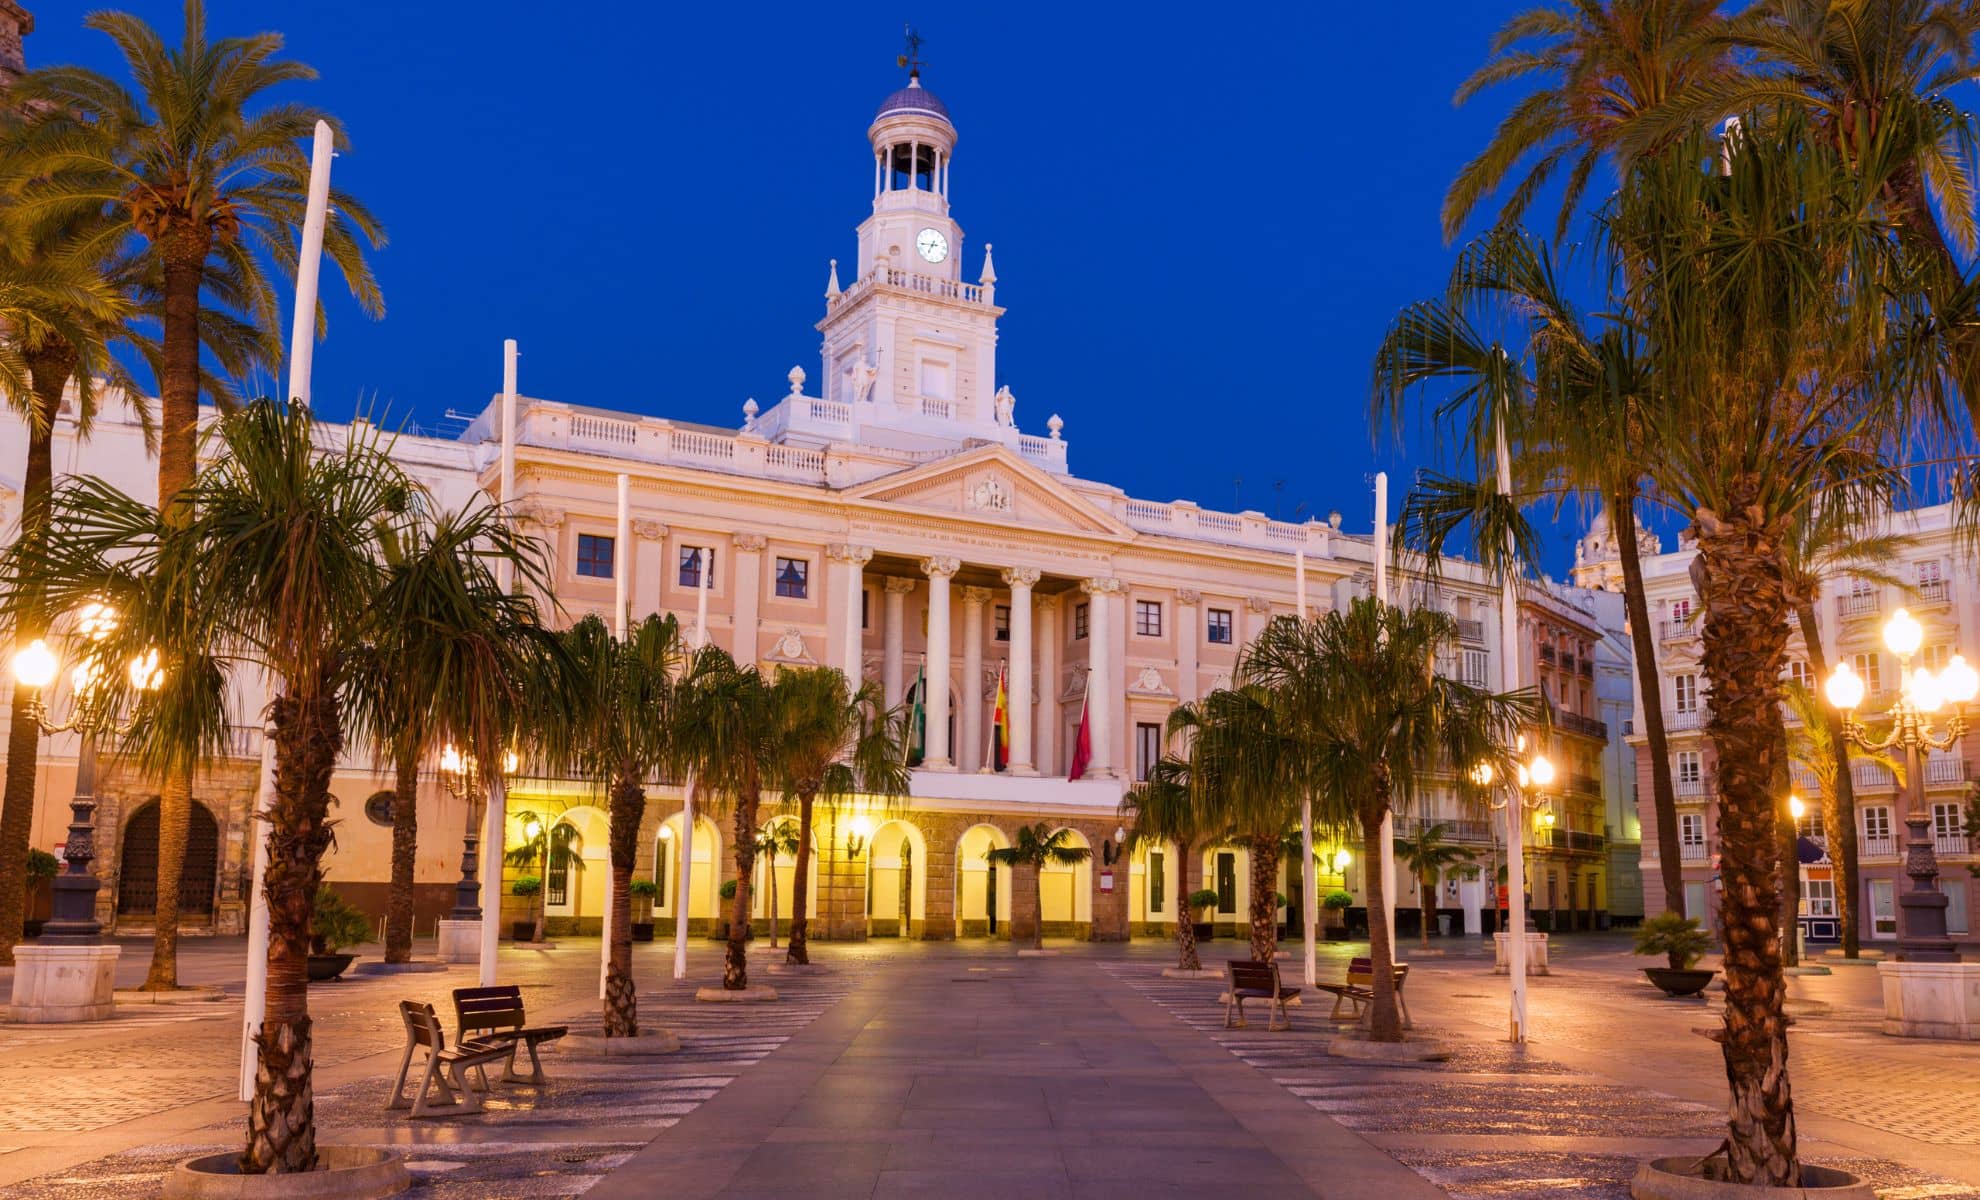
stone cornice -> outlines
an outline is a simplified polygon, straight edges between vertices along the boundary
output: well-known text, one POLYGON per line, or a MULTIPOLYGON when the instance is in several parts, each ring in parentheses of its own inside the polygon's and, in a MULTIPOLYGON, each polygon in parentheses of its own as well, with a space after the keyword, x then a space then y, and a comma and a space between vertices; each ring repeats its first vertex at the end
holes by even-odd
POLYGON ((884 589, 889 594, 899 594, 903 595, 911 593, 919 587, 919 581, 909 577, 895 576, 886 576, 884 580, 884 589))

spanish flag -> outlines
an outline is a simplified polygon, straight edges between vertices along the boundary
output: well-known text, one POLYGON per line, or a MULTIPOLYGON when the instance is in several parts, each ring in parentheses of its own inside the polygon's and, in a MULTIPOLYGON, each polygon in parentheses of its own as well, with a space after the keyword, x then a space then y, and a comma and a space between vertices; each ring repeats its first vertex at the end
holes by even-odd
POLYGON ((992 729, 992 766, 995 771, 1005 771, 1008 765, 1010 731, 1006 665, 1001 666, 994 707, 992 729))

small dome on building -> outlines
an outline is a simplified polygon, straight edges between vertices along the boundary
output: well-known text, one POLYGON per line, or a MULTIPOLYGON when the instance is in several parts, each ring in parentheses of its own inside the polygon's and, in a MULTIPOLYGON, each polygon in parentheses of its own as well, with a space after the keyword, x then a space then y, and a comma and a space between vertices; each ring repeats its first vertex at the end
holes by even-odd
POLYGON ((894 92, 883 101, 876 112, 875 121, 895 113, 914 113, 932 116, 952 124, 948 111, 940 99, 927 89, 921 86, 918 73, 911 75, 907 86, 894 92))

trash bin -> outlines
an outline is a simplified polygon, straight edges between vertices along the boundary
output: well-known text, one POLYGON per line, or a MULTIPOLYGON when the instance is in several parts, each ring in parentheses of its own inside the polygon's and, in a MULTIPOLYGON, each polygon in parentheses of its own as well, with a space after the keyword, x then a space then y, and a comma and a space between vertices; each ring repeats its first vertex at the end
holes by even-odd
POLYGON ((1439 936, 1447 937, 1451 934, 1452 916, 1446 913, 1439 913, 1436 918, 1439 936))

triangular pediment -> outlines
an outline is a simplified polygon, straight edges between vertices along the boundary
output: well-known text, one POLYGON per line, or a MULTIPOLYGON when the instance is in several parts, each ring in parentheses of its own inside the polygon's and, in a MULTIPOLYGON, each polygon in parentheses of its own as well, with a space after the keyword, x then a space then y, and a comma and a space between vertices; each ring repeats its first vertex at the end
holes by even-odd
POLYGON ((1028 528, 1054 529, 1111 537, 1131 537, 1129 528, 1003 446, 993 444, 858 484, 846 492, 848 499, 1007 523, 1028 528))

